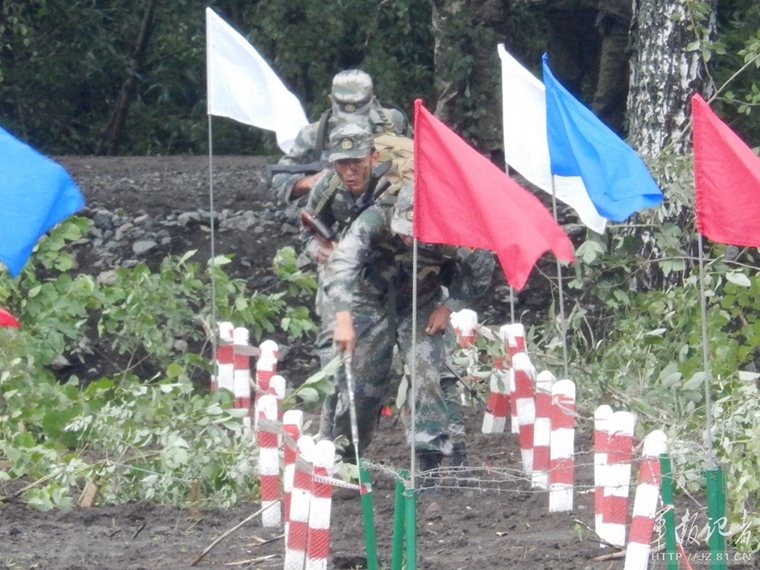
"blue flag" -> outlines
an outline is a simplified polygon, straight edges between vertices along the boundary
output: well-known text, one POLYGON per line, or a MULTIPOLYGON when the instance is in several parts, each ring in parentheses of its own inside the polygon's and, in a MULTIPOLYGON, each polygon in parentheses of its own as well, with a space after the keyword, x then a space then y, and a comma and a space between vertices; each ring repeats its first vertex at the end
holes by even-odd
POLYGON ((83 196, 74 182, 63 167, 46 157, 0 128, 0 259, 8 269, 13 277, 17 276, 25 264, 39 238, 51 228, 84 206, 83 196))
POLYGON ((663 194, 641 159, 632 148, 621 139, 586 107, 569 93, 552 75, 545 54, 543 60, 543 74, 546 93, 547 131, 552 174, 560 176, 580 176, 599 215, 620 223, 638 210, 659 205, 663 200, 663 194))

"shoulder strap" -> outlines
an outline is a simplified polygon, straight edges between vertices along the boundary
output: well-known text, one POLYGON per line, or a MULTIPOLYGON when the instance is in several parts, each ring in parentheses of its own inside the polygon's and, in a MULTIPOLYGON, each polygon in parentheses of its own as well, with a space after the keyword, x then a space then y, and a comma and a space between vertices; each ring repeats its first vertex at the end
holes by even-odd
POLYGON ((322 153, 324 149, 327 138, 327 126, 333 110, 329 108, 323 112, 320 118, 317 132, 317 136, 314 151, 316 155, 313 160, 315 161, 321 160, 322 153))
POLYGON ((312 215, 316 216, 323 210, 327 203, 331 200, 341 183, 341 179, 339 177, 337 173, 334 173, 328 185, 328 187, 318 203, 312 215))
POLYGON ((401 114, 405 121, 406 125, 406 132, 402 133, 395 133, 404 136, 410 136, 411 133, 410 128, 411 123, 410 122, 406 112, 400 107, 394 104, 390 103, 382 102, 381 107, 383 110, 383 115, 387 122, 391 123, 391 127, 393 128, 393 124, 388 111, 392 109, 397 111, 401 114))

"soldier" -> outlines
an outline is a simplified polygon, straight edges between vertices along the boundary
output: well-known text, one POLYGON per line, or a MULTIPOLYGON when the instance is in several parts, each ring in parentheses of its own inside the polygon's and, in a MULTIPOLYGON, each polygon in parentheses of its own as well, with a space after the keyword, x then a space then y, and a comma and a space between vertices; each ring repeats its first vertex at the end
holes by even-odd
POLYGON ((436 95, 435 116, 459 133, 466 133, 476 147, 500 167, 504 168, 503 143, 501 128, 503 111, 501 106, 499 76, 500 65, 496 49, 497 44, 508 39, 508 17, 510 5, 510 0, 433 0, 432 27, 435 44, 434 48, 436 95))
MULTIPOLYGON (((342 121, 331 131, 329 141, 329 159, 335 170, 334 174, 323 176, 309 194, 305 210, 331 233, 326 244, 323 236, 317 236, 305 225, 301 232, 305 256, 318 266, 319 284, 316 301, 316 313, 324 319, 316 342, 322 368, 333 358, 332 341, 334 319, 322 310, 323 289, 322 268, 332 252, 342 231, 346 229, 362 210, 370 205, 376 192, 392 191, 393 181, 379 174, 389 169, 385 164, 382 171, 376 169, 381 154, 375 147, 371 125, 365 118, 354 122, 342 121)), ((326 398, 322 408, 319 433, 320 437, 332 437, 332 421, 337 395, 331 395, 326 398)))
POLYGON ((631 0, 599 0, 599 10, 596 22, 602 38, 598 81, 591 107, 595 114, 620 136, 624 137, 627 129, 625 124, 630 72, 629 59, 630 55, 629 36, 633 13, 631 0))
POLYGON ((375 99, 372 78, 363 71, 353 69, 341 72, 334 77, 330 97, 332 107, 323 113, 320 120, 305 127, 300 131, 290 152, 281 158, 279 162, 270 169, 274 174, 271 185, 280 201, 286 204, 297 200, 311 191, 318 180, 325 174, 329 144, 329 135, 340 120, 353 121, 363 119, 369 121, 375 134, 387 133, 410 136, 409 123, 403 112, 394 108, 385 108, 375 99), (278 167, 296 167, 316 163, 311 172, 289 172, 285 169, 278 172, 278 167))
POLYGON ((598 78, 601 37, 596 26, 597 12, 597 0, 545 0, 545 7, 548 37, 547 42, 548 62, 552 72, 560 83, 578 99, 584 100, 584 92, 593 93, 598 78))
POLYGON ((545 4, 548 34, 547 52, 551 69, 557 78, 576 98, 591 102, 590 107, 598 117, 620 136, 625 135, 625 115, 629 78, 629 33, 632 17, 632 0, 546 0, 545 4))
MULTIPOLYGON (((380 200, 366 210, 354 221, 326 264, 323 309, 331 311, 335 319, 334 340, 338 349, 351 354, 359 437, 359 454, 363 453, 373 436, 377 415, 387 383, 394 343, 408 368, 415 357, 417 381, 417 432, 406 435, 414 447, 422 471, 438 467, 445 455, 452 455, 453 447, 449 423, 450 409, 440 383, 439 373, 445 353, 444 334, 451 313, 464 307, 465 301, 481 296, 489 284, 494 265, 493 255, 486 251, 418 243, 418 274, 412 275, 412 212, 413 186, 405 183, 396 199, 380 200), (412 322, 412 288, 415 277, 418 282, 416 323, 412 322), (417 328, 416 354, 412 354, 412 326, 417 328)), ((333 436, 351 436, 347 391, 341 385, 335 416, 333 436)))

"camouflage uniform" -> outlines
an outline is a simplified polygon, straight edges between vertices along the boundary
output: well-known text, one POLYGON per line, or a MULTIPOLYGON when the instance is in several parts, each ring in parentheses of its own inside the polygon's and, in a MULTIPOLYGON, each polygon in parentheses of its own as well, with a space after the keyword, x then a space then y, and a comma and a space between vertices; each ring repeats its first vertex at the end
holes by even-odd
MULTIPOLYGON (((325 112, 320 120, 304 127, 298 134, 291 150, 278 161, 278 165, 302 165, 314 162, 327 162, 329 153, 329 133, 342 121, 370 120, 374 134, 391 133, 408 136, 410 132, 408 121, 402 112, 397 109, 382 107, 374 97, 372 80, 370 76, 360 70, 349 70, 337 74, 333 80, 331 109, 325 112), (326 121, 323 149, 317 149, 319 136, 319 131, 322 121, 326 121)), ((281 173, 273 175, 271 187, 280 201, 288 205, 292 200, 291 195, 294 185, 300 178, 305 177, 303 173, 281 173)))
POLYGON ((437 102, 435 108, 435 116, 460 133, 465 133, 479 150, 490 155, 493 161, 503 161, 503 142, 501 129, 502 121, 502 111, 500 98, 501 88, 499 83, 500 65, 496 49, 497 44, 508 39, 508 19, 510 0, 433 0, 432 26, 435 43, 434 53, 437 102))
POLYGON ((625 112, 629 78, 629 33, 632 17, 632 0, 545 0, 548 35, 547 53, 552 71, 560 82, 577 98, 591 102, 590 106, 596 115, 618 134, 624 135, 625 112))
POLYGON ((630 75, 629 60, 630 52, 629 35, 632 19, 632 0, 600 0, 597 23, 602 39, 598 81, 591 107, 595 114, 620 136, 625 136, 625 116, 630 75))
POLYGON ((545 0, 545 13, 548 33, 547 44, 548 63, 557 80, 577 98, 583 100, 591 97, 584 98, 584 92, 594 93, 598 77, 601 37, 596 26, 597 12, 597 0, 545 0))
MULTIPOLYGON (((320 179, 308 196, 306 209, 326 227, 333 231, 337 239, 358 214, 357 199, 342 182, 334 170, 330 171, 320 179)), ((318 266, 318 287, 316 299, 316 312, 322 319, 322 326, 316 340, 316 346, 322 368, 333 358, 332 337, 335 324, 331 314, 322 310, 323 290, 323 267, 317 262, 317 255, 321 245, 318 239, 304 227, 300 236, 304 246, 304 253, 308 259, 318 266)), ((341 143, 347 139, 355 149, 366 150, 365 156, 372 150, 372 142, 371 125, 366 120, 353 123, 342 122, 330 134, 330 161, 341 156, 341 143)), ((330 438, 332 431, 332 419, 338 395, 334 394, 327 397, 323 403, 320 420, 319 436, 330 438)), ((373 177, 370 182, 372 189, 388 185, 382 177, 378 179, 373 177)))
MULTIPOLYGON (((412 331, 416 326, 417 430, 413 437, 415 449, 450 455, 452 449, 448 404, 441 387, 439 372, 445 353, 444 334, 427 335, 424 331, 431 313, 442 304, 454 311, 462 309, 466 301, 482 295, 490 282, 494 261, 490 251, 456 249, 438 245, 418 244, 418 276, 417 321, 412 323, 412 248, 405 245, 398 234, 411 234, 411 221, 404 226, 403 215, 411 215, 412 188, 407 184, 401 191, 395 206, 390 200, 377 203, 363 212, 352 225, 325 266, 325 309, 333 313, 350 310, 356 336, 352 365, 359 436, 359 453, 363 453, 372 438, 391 366, 393 346, 397 345, 407 368, 411 369, 412 331), (444 300, 442 286, 448 288, 448 298, 444 300)), ((343 386, 339 392, 333 437, 344 435, 350 439, 350 418, 346 391, 343 386)))

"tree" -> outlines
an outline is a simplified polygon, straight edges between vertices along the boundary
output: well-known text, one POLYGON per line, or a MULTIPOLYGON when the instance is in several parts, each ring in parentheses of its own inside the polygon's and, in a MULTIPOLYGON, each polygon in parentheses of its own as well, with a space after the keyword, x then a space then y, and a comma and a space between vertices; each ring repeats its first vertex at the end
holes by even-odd
POLYGON ((144 73, 149 42, 153 32, 155 9, 158 0, 149 0, 144 12, 132 58, 127 70, 128 77, 123 84, 117 99, 117 103, 96 147, 96 154, 115 155, 123 137, 128 110, 134 99, 138 86, 139 76, 144 73))
POLYGON ((632 74, 628 102, 629 124, 629 140, 642 156, 658 157, 667 145, 678 153, 688 147, 689 106, 691 95, 697 92, 708 94, 713 88, 706 71, 707 58, 702 43, 710 40, 715 30, 715 0, 706 2, 673 0, 639 0, 634 21, 634 55, 632 59, 632 74))

